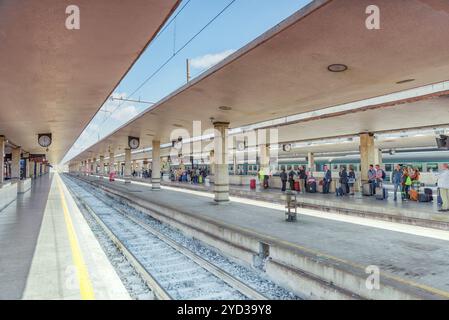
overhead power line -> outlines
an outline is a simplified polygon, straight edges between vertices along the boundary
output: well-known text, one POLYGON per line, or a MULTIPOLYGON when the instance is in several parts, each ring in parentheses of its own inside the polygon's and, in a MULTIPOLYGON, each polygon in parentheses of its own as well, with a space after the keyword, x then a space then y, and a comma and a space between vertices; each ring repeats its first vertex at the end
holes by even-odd
MULTIPOLYGON (((165 67, 168 63, 184 49, 195 39, 205 30, 216 20, 230 7, 238 0, 232 0, 217 14, 206 24, 194 35, 177 50, 163 63, 149 76, 128 96, 130 98, 144 86, 165 67)), ((108 118, 107 118, 101 123, 104 124, 112 115, 123 103, 121 102, 110 114, 108 118)), ((180 9, 184 9, 185 7, 190 1, 189 1, 180 9)), ((176 15, 170 22, 174 21, 176 15)), ((162 29, 165 30, 166 28, 162 29)))

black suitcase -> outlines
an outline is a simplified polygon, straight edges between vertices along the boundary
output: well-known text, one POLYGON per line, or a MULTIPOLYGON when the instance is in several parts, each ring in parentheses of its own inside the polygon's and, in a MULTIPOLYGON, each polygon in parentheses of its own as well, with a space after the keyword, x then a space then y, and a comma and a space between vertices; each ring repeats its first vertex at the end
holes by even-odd
POLYGON ((429 196, 431 202, 432 200, 433 202, 433 193, 432 189, 428 188, 424 188, 424 193, 429 196))
POLYGON ((420 193, 419 196, 418 201, 421 202, 431 202, 432 200, 431 198, 432 196, 428 194, 424 193, 420 193))
POLYGON ((309 192, 310 193, 316 193, 316 182, 315 182, 308 184, 309 192))

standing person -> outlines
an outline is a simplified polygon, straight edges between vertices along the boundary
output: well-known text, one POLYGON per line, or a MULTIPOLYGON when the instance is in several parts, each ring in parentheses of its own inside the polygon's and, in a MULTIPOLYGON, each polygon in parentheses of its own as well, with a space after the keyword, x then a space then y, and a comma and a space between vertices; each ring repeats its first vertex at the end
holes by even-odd
POLYGON ((327 165, 325 166, 324 167, 325 174, 324 176, 323 193, 325 194, 329 193, 330 186, 332 179, 332 175, 331 171, 328 167, 327 165))
MULTIPOLYGON (((289 171, 288 176, 288 181, 290 185, 290 190, 294 190, 294 180, 295 172, 292 167, 292 169, 289 171)), ((284 171, 286 170, 284 169, 283 169, 284 171)))
POLYGON ((401 180, 402 188, 402 199, 403 201, 407 201, 409 197, 409 192, 411 184, 411 179, 407 168, 404 168, 402 174, 402 182, 401 180))
POLYGON ((394 201, 397 201, 397 191, 401 189, 400 188, 402 181, 403 172, 400 165, 398 164, 397 164, 392 174, 392 181, 394 185, 394 201))
POLYGON ((356 177, 355 172, 353 167, 352 164, 349 168, 348 179, 348 183, 350 190, 350 195, 354 195, 355 194, 355 190, 354 185, 355 187, 356 177))
POLYGON ((380 169, 380 165, 377 164, 375 168, 376 174, 376 186, 381 188, 383 186, 383 182, 386 176, 384 171, 381 167, 380 169))
POLYGON ((413 170, 413 174, 411 175, 412 185, 412 189, 418 189, 419 192, 419 186, 420 174, 419 169, 415 167, 413 170))
POLYGON ((372 194, 375 194, 376 184, 376 170, 375 170, 373 165, 372 164, 369 166, 368 175, 368 181, 371 186, 372 194))
POLYGON ((305 169, 303 166, 300 166, 299 169, 298 178, 299 176, 300 191, 301 193, 305 193, 306 192, 305 185, 306 187, 307 175, 305 169))
POLYGON ((263 188, 264 180, 264 172, 262 168, 261 167, 258 173, 259 178, 260 188, 261 189, 263 188))
POLYGON ((437 179, 437 185, 440 191, 440 195, 442 200, 442 207, 437 211, 449 211, 449 165, 446 163, 442 165, 442 169, 444 169, 440 172, 435 174, 435 175, 437 179))
POLYGON ((282 182, 282 187, 281 191, 284 192, 286 191, 287 176, 287 172, 286 174, 285 169, 282 169, 281 173, 280 174, 281 184, 282 182))
POLYGON ((348 176, 347 171, 345 166, 342 166, 342 168, 339 174, 340 178, 340 182, 341 188, 342 188, 345 195, 349 194, 348 176))

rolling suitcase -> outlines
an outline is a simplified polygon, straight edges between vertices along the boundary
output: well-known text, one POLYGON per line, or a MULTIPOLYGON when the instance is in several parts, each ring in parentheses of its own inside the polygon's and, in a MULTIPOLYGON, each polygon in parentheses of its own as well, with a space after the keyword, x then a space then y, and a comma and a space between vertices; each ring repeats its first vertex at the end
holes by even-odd
POLYGON ((442 198, 440 193, 440 189, 438 188, 437 203, 439 206, 442 206, 443 203, 442 198))
POLYGON ((432 200, 433 202, 433 193, 432 189, 428 188, 424 188, 424 193, 429 196, 431 202, 432 200))
POLYGON ((379 200, 384 200, 388 198, 388 193, 386 188, 378 187, 380 188, 376 188, 376 199, 379 200))
POLYGON ((420 193, 418 197, 418 201, 421 202, 430 202, 432 201, 431 196, 431 195, 424 193, 420 193))
POLYGON ((338 187, 336 190, 336 196, 342 196, 344 195, 343 190, 343 188, 342 187, 338 187))
POLYGON ((316 193, 316 182, 313 182, 309 184, 308 183, 309 193, 316 193))

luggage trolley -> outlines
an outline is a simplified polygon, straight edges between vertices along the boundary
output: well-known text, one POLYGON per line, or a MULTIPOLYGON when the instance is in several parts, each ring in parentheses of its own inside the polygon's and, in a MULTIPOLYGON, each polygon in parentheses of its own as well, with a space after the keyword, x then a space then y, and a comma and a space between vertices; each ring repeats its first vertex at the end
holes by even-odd
POLYGON ((286 221, 291 222, 293 222, 297 220, 297 206, 298 206, 297 202, 296 193, 292 193, 291 190, 287 190, 285 198, 286 200, 285 213, 286 217, 286 221))

